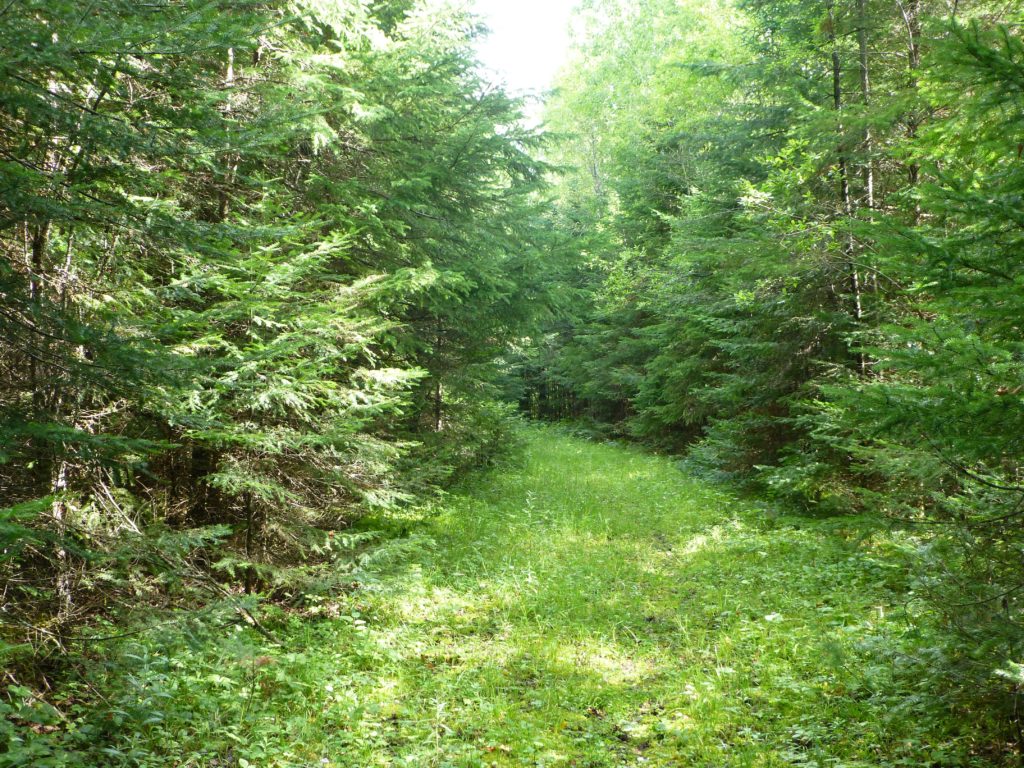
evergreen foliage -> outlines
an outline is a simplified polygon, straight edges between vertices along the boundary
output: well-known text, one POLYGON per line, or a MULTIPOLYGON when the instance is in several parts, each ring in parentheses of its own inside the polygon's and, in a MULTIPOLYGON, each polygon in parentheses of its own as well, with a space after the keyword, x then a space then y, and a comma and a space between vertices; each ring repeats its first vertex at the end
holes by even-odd
POLYGON ((815 514, 872 512, 880 523, 908 527, 921 536, 921 579, 916 588, 966 642, 946 648, 939 676, 961 667, 953 687, 968 698, 984 690, 1012 709, 1004 679, 992 674, 1024 650, 1019 567, 1022 451, 1018 418, 1024 386, 1020 341, 1021 153, 1015 126, 1021 118, 1022 19, 1015 9, 988 3, 777 2, 756 0, 724 5, 649 0, 592 3, 595 22, 587 29, 548 112, 551 126, 567 135, 556 162, 570 169, 558 185, 560 216, 569 228, 588 229, 585 296, 574 316, 549 327, 522 362, 528 390, 523 397, 537 416, 584 419, 598 430, 685 455, 688 467, 737 482, 815 514))
POLYGON ((0 188, 0 286, 0 475, 6 612, 3 640, 16 664, 26 641, 62 654, 92 632, 85 626, 99 616, 120 620, 128 606, 163 606, 168 593, 262 592, 300 603, 318 562, 331 563, 330 538, 367 510, 392 508, 440 487, 447 477, 492 455, 504 437, 488 387, 498 371, 492 361, 553 301, 540 259, 546 229, 536 214, 544 166, 534 158, 538 137, 520 125, 520 104, 483 80, 473 58, 474 20, 462 13, 421 3, 300 0, 280 3, 180 2, 27 2, 6 3, 0 18, 0 188))
MULTIPOLYGON (((520 102, 483 77, 472 47, 483 29, 460 5, 424 0, 88 0, 14 0, 0 3, 0 647, 7 675, 0 708, 9 764, 169 764, 177 753, 154 736, 162 696, 174 721, 222 706, 218 697, 187 699, 185 681, 220 686, 213 646, 224 626, 245 637, 242 659, 371 585, 376 568, 418 548, 408 514, 517 443, 509 429, 514 403, 534 417, 572 420, 605 437, 633 439, 680 457, 684 469, 743 486, 778 505, 892 547, 870 569, 898 568, 901 578, 870 577, 878 595, 904 594, 912 627, 893 647, 856 651, 898 663, 886 691, 923 690, 915 713, 983 711, 1005 723, 1015 746, 975 747, 972 734, 941 719, 908 733, 943 733, 952 745, 934 764, 982 764, 1024 750, 1018 700, 1024 690, 1024 442, 1024 138, 1024 17, 1012 3, 917 0, 585 0, 574 54, 547 106, 545 131, 529 128, 520 102), (90 710, 106 693, 118 702, 107 722, 90 710)), ((236 765, 231 745, 190 756, 236 765)), ((346 638, 366 624, 355 609, 342 620, 346 638)), ((250 704, 223 705, 245 721, 250 704)), ((290 703, 303 695, 279 679, 290 703)))

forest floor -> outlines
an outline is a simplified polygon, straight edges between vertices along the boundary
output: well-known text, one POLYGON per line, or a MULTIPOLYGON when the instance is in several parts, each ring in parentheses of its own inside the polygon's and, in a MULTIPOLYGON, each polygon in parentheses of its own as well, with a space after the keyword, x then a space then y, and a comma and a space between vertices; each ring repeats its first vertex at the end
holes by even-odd
MULTIPOLYGON (((991 765, 973 739, 980 725, 945 708, 891 652, 921 642, 906 620, 910 542, 890 532, 857 527, 849 518, 825 520, 780 516, 684 474, 674 461, 622 446, 586 442, 551 428, 530 427, 520 456, 406 520, 363 521, 362 530, 386 530, 400 553, 363 587, 324 601, 320 617, 269 616, 285 640, 248 663, 251 647, 222 642, 197 651, 209 664, 191 691, 221 687, 221 700, 188 725, 194 757, 180 753, 174 765, 301 766, 785 766, 991 765)), ((176 664, 197 669, 178 652, 176 664)), ((163 744, 177 738, 166 729, 163 744)))
POLYGON ((347 661, 333 678, 320 681, 347 710, 345 735, 335 732, 319 707, 309 723, 325 765, 506 766, 844 766, 985 764, 971 755, 970 726, 933 710, 880 649, 898 647, 909 630, 905 620, 907 543, 888 533, 843 527, 847 522, 777 517, 683 474, 673 461, 619 446, 589 443, 547 428, 528 429, 524 455, 413 522, 412 559, 359 596, 358 643, 341 653, 347 661))

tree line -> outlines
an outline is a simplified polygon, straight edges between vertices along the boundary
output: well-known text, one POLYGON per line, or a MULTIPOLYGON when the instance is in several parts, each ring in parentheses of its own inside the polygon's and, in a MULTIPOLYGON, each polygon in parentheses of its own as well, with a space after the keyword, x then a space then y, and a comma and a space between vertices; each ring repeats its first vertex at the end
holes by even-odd
POLYGON ((565 276, 577 310, 552 322, 519 357, 522 406, 539 417, 584 420, 598 433, 640 440, 660 450, 684 454, 687 466, 816 515, 847 515, 847 526, 891 525, 908 531, 921 563, 907 615, 937 615, 954 639, 929 644, 913 667, 937 690, 992 696, 1013 713, 1021 681, 1024 483, 1023 209, 1024 17, 1013 3, 910 0, 744 0, 734 3, 595 0, 584 5, 584 32, 549 107, 550 129, 563 136, 551 160, 567 170, 558 183, 557 221, 581 246, 583 261, 565 276))
POLYGON ((555 301, 546 284, 545 225, 537 210, 546 167, 536 159, 538 135, 520 125, 521 104, 483 77, 473 57, 478 22, 463 12, 405 0, 305 0, 238 3, 226 0, 17 0, 0 7, 0 540, 4 606, 2 648, 8 663, 37 673, 89 635, 96 620, 121 622, 197 594, 260 593, 296 600, 330 575, 332 561, 351 555, 334 535, 361 514, 425 496, 496 450, 506 408, 495 398, 496 355, 555 301))

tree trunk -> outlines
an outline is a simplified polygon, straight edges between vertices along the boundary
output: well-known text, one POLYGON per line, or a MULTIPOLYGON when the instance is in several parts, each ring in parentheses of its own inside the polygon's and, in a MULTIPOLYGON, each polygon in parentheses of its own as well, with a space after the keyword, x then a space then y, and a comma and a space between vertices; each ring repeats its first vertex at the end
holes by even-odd
POLYGON ((592 179, 594 195, 599 199, 603 199, 605 194, 604 184, 602 179, 600 165, 598 158, 596 138, 592 137, 589 143, 590 156, 589 161, 589 169, 592 179))
POLYGON ((443 429, 443 387, 440 378, 436 378, 433 395, 433 419, 435 432, 441 432, 443 429))
MULTIPOLYGON (((903 17, 907 32, 907 48, 909 83, 911 91, 916 91, 918 84, 918 73, 921 63, 921 37, 920 4, 919 0, 908 0, 906 4, 898 0, 899 7, 903 17)), ((907 117, 907 137, 912 140, 916 138, 919 125, 918 117, 912 109, 907 117)), ((911 187, 918 185, 920 174, 920 165, 912 160, 907 168, 908 182, 911 187)), ((913 220, 915 226, 920 223, 922 213, 919 203, 915 202, 913 220)))
MULTIPOLYGON (((842 119, 843 102, 842 97, 842 69, 837 40, 834 3, 828 3, 829 21, 829 41, 831 48, 832 85, 834 110, 837 114, 839 190, 842 208, 848 223, 853 218, 855 210, 851 194, 850 183, 849 163, 842 119)), ((858 324, 863 318, 862 292, 859 273, 855 263, 856 243, 852 232, 847 231, 843 251, 848 268, 850 290, 852 298, 852 316, 858 324)), ((858 355, 858 366, 862 375, 866 372, 866 361, 863 355, 858 355)))
MULTIPOLYGON (((851 194, 849 174, 849 163, 841 115, 843 107, 842 94, 842 71, 835 29, 834 5, 829 4, 830 26, 829 40, 832 49, 831 54, 833 97, 833 105, 838 118, 837 129, 839 141, 838 152, 838 165, 840 196, 843 211, 848 218, 853 218, 854 208, 851 194)), ((850 267, 850 281, 854 304, 853 316, 858 322, 862 317, 862 305, 859 276, 854 266, 855 242, 852 233, 847 233, 844 254, 850 267)))
MULTIPOLYGON (((866 117, 871 101, 870 74, 869 63, 867 25, 868 26, 866 0, 857 0, 858 24, 857 35, 859 56, 861 97, 866 117)), ((863 175, 865 191, 864 200, 868 209, 875 208, 874 189, 873 141, 871 128, 868 124, 864 131, 864 152, 863 175)))
MULTIPOLYGON (((29 264, 29 302, 34 316, 29 320, 34 328, 42 316, 45 261, 50 229, 49 221, 31 228, 29 264)), ((47 399, 44 387, 48 378, 41 369, 40 356, 35 354, 34 350, 29 349, 28 362, 28 377, 31 390, 34 416, 38 420, 44 420, 47 399)), ((30 337, 29 346, 40 337, 30 337)), ((44 482, 49 482, 49 472, 44 482)))
MULTIPOLYGON (((189 512, 194 521, 204 523, 220 520, 220 498, 218 492, 207 482, 206 477, 216 471, 219 461, 219 455, 215 450, 203 445, 194 445, 191 450, 190 471, 190 481, 191 497, 189 505, 189 512)), ((224 183, 220 184, 213 180, 216 190, 217 208, 213 223, 224 224, 230 211, 230 198, 227 187, 233 182, 237 169, 237 154, 228 152, 223 160, 225 166, 224 183)), ((235 84, 235 54, 233 48, 228 48, 226 58, 226 66, 223 84, 225 89, 232 89, 235 84)), ((229 116, 232 111, 231 96, 225 101, 224 114, 229 116)))
POLYGON ((202 524, 216 520, 219 506, 219 499, 216 489, 210 486, 206 477, 216 471, 218 460, 217 453, 201 445, 194 445, 191 451, 189 473, 189 487, 191 491, 191 497, 189 507, 190 516, 194 522, 202 524))
POLYGON ((244 506, 246 522, 245 549, 246 558, 249 564, 247 565, 244 580, 244 588, 247 595, 251 594, 255 591, 257 584, 257 574, 255 568, 252 564, 256 553, 258 532, 256 530, 257 521, 251 492, 246 492, 244 498, 244 506))
POLYGON ((72 568, 68 553, 65 547, 65 541, 68 534, 67 516, 69 511, 66 494, 68 489, 68 463, 62 459, 58 459, 53 477, 52 488, 53 501, 51 507, 55 537, 55 593, 57 601, 57 617, 58 634, 63 637, 67 627, 70 623, 73 611, 72 568))

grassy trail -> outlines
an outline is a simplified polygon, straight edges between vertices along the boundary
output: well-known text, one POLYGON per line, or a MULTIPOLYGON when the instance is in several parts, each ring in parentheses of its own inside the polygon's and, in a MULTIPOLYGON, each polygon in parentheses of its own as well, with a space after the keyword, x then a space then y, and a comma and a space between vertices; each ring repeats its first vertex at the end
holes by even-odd
POLYGON ((777 517, 681 473, 672 461, 622 447, 590 443, 544 428, 529 428, 521 460, 490 473, 431 509, 411 513, 408 519, 367 520, 354 536, 387 537, 358 589, 331 590, 312 608, 265 614, 280 642, 271 645, 244 628, 200 642, 175 634, 155 654, 142 645, 120 664, 134 664, 132 694, 118 708, 134 714, 134 737, 117 745, 124 764, 149 768, 371 768, 480 768, 486 766, 571 768, 773 766, 942 766, 989 766, 985 717, 953 710, 905 659, 926 651, 928 639, 906 621, 911 543, 887 532, 864 533, 848 517, 833 522, 777 517), (131 762, 133 748, 151 757, 131 762))
POLYGON ((683 474, 669 461, 620 447, 596 445, 537 428, 529 432, 525 457, 519 466, 497 472, 419 524, 429 543, 398 574, 390 574, 360 600, 361 659, 334 680, 336 701, 348 704, 345 745, 323 743, 331 765, 502 766, 842 766, 983 764, 949 715, 915 711, 912 691, 900 686, 890 661, 873 661, 872 645, 898 643, 906 625, 892 614, 905 577, 898 564, 904 559, 891 537, 869 540, 804 520, 777 520, 683 474))

